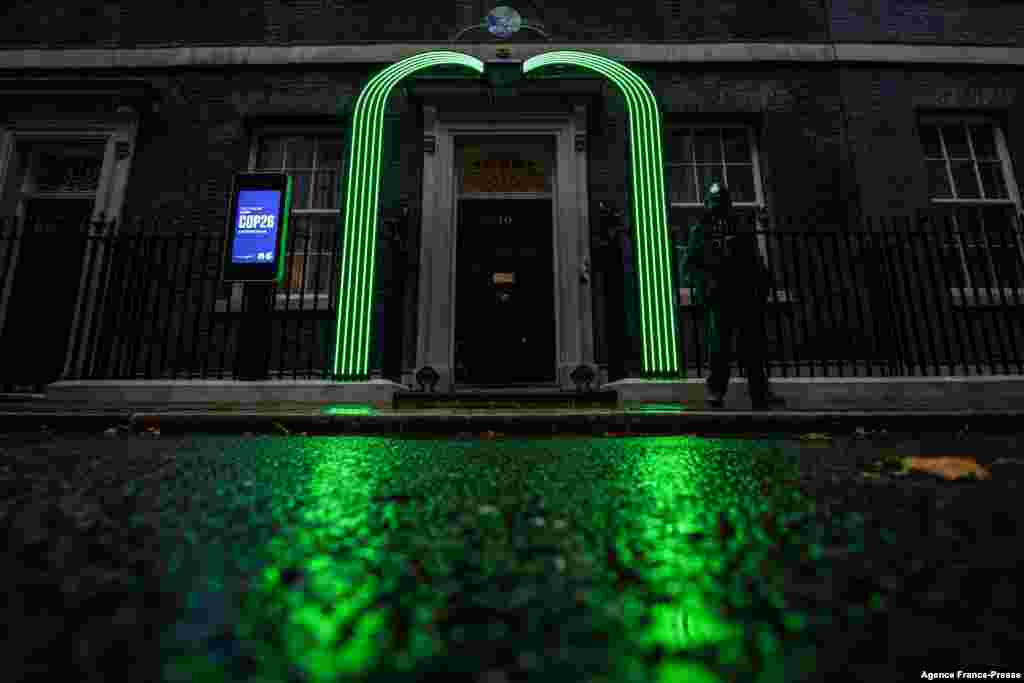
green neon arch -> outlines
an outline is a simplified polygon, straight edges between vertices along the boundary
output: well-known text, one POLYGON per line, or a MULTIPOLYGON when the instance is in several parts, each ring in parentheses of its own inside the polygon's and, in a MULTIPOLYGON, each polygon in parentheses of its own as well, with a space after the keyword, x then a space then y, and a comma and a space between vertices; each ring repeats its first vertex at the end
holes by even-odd
POLYGON ((375 269, 375 254, 380 183, 384 111, 392 89, 401 80, 414 72, 442 65, 464 66, 482 75, 485 65, 475 57, 452 51, 435 51, 412 56, 391 65, 373 77, 361 91, 354 108, 345 197, 344 230, 344 244, 339 276, 333 373, 338 378, 362 379, 368 377, 371 315, 375 269))
MULTIPOLYGON (((369 375, 370 316, 372 304, 384 110, 392 89, 403 78, 419 70, 441 65, 465 66, 482 75, 484 63, 466 54, 439 50, 409 57, 381 71, 362 89, 354 109, 345 201, 344 246, 340 270, 333 370, 335 377, 361 379, 369 375)), ((582 52, 558 51, 529 58, 523 65, 523 73, 554 64, 570 64, 590 69, 608 78, 620 89, 627 101, 631 139, 630 149, 633 185, 633 217, 639 281, 642 351, 642 368, 645 375, 678 376, 679 364, 672 288, 663 171, 660 115, 653 94, 643 80, 625 66, 607 58, 582 52)))
POLYGON ((622 93, 626 99, 629 118, 631 167, 632 171, 632 212, 639 284, 643 374, 650 376, 679 376, 679 364, 670 259, 670 244, 667 222, 662 153, 661 119, 656 100, 648 85, 636 74, 625 66, 605 57, 577 51, 557 51, 538 55, 526 60, 522 68, 523 74, 550 65, 573 65, 597 72, 610 80, 622 93))

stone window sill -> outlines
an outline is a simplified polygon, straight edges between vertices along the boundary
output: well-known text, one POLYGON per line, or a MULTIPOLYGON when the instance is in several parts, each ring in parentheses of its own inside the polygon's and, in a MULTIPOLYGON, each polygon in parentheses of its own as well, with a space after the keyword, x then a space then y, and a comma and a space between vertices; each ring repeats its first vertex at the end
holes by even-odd
POLYGON ((965 308, 975 308, 1024 305, 1024 289, 1002 288, 979 288, 965 289, 949 289, 950 293, 953 299, 954 306, 965 308))

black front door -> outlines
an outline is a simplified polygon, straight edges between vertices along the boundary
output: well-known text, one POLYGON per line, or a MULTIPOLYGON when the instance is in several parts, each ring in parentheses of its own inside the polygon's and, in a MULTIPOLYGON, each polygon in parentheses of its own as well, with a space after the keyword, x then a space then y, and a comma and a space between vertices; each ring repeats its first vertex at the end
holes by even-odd
POLYGON ((555 382, 555 344, 552 230, 552 205, 549 199, 486 200, 464 199, 458 204, 456 321, 455 334, 455 383, 467 385, 504 385, 555 382))
POLYGON ((0 384, 11 386, 39 386, 58 380, 63 369, 79 287, 87 236, 81 225, 90 218, 95 200, 91 199, 31 199, 26 202, 26 230, 20 246, 3 332, 0 339, 3 360, 0 364, 0 384))

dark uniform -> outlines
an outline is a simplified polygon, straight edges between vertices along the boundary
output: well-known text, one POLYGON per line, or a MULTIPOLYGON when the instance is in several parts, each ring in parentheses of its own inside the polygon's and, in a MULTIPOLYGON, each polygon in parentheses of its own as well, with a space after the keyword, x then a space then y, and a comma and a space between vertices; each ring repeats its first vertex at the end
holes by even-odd
POLYGON ((705 327, 705 341, 711 372, 707 380, 708 403, 716 407, 722 406, 728 387, 734 337, 739 336, 739 357, 748 379, 748 388, 753 408, 762 409, 785 403, 770 390, 765 367, 767 340, 765 326, 765 310, 772 279, 760 256, 754 233, 738 233, 731 212, 731 201, 726 187, 714 182, 705 193, 705 217, 690 228, 684 267, 689 277, 695 303, 703 308, 705 327))

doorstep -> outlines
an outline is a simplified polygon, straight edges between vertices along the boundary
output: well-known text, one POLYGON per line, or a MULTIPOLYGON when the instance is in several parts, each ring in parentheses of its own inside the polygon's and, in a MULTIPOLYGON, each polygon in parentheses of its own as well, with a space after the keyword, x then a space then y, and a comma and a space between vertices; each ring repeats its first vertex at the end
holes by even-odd
MULTIPOLYGON (((205 406, 213 410, 232 410, 271 404, 295 406, 362 405, 381 410, 392 408, 396 394, 407 398, 418 394, 425 400, 444 398, 445 394, 410 392, 406 386, 382 378, 363 382, 334 382, 326 380, 277 380, 250 382, 231 380, 77 380, 56 382, 47 386, 44 403, 89 406, 205 406)), ((960 377, 866 377, 772 378, 773 391, 785 399, 787 411, 991 411, 1024 410, 1024 375, 995 375, 960 377)), ((704 379, 694 378, 675 381, 624 379, 597 387, 600 392, 616 391, 618 409, 681 407, 693 411, 706 410, 704 379)), ((731 382, 724 410, 749 410, 745 379, 739 378, 731 382)), ((567 397, 577 396, 572 392, 564 392, 567 397)))

